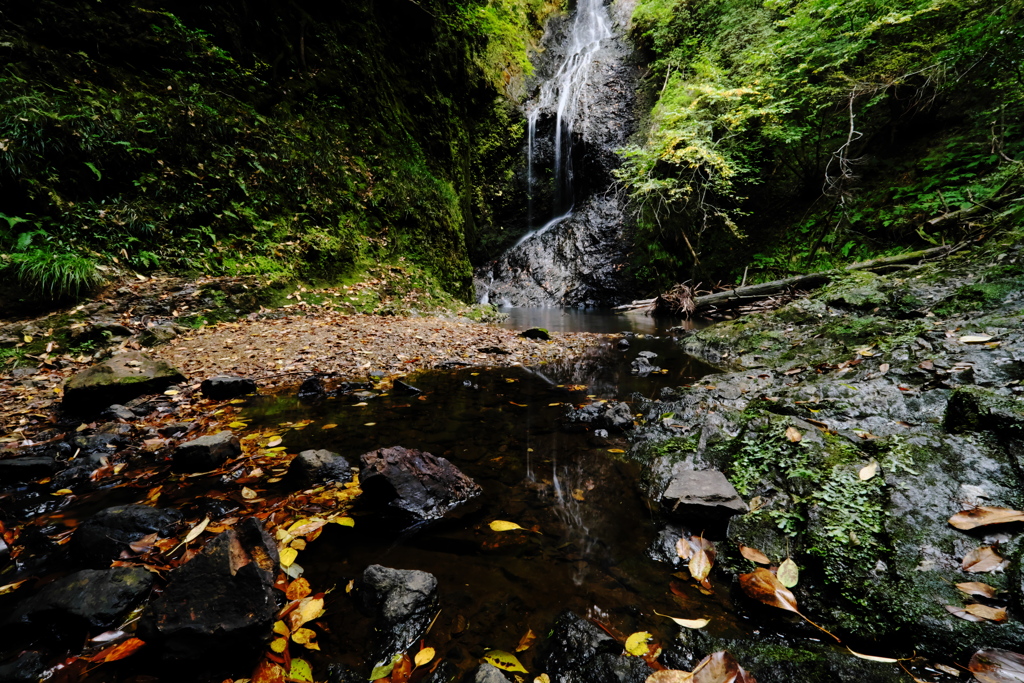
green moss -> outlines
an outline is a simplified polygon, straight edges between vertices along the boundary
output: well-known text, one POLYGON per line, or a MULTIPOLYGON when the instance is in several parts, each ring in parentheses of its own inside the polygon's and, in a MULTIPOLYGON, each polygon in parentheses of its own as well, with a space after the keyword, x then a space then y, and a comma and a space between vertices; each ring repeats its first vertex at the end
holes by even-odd
POLYGON ((938 316, 949 317, 971 311, 991 309, 997 307, 1010 294, 1020 290, 1022 286, 1019 281, 1002 281, 1004 282, 981 283, 966 285, 958 289, 951 295, 936 305, 933 310, 938 316))

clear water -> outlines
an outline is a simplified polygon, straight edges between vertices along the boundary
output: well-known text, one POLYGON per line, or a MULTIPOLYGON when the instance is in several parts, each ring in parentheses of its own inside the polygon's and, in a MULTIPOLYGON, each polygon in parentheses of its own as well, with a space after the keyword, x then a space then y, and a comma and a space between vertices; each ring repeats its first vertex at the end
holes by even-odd
MULTIPOLYGON (((302 553, 302 563, 313 586, 342 588, 371 564, 428 571, 439 579, 442 610, 426 642, 464 669, 475 665, 486 648, 512 650, 528 630, 543 636, 564 608, 595 618, 620 631, 650 630, 669 641, 679 628, 653 612, 686 617, 714 616, 713 628, 723 635, 740 633, 726 594, 703 596, 689 582, 673 579, 671 567, 647 559, 645 552, 658 530, 637 485, 638 466, 612 451, 629 448, 623 436, 604 438, 566 427, 564 417, 569 407, 637 392, 653 395, 663 386, 681 384, 708 373, 711 369, 671 350, 666 339, 643 338, 623 352, 610 340, 582 359, 537 368, 467 369, 454 372, 425 372, 407 380, 425 392, 420 396, 390 394, 363 401, 343 397, 310 407, 291 397, 262 397, 248 409, 254 427, 307 418, 315 421, 305 429, 285 435, 288 452, 325 447, 356 461, 363 452, 396 445, 428 451, 450 460, 483 487, 483 495, 434 524, 404 532, 381 525, 372 512, 357 516, 355 528, 332 528, 302 553), (670 373, 637 379, 628 372, 629 363, 642 348, 662 350, 657 361, 670 373), (540 531, 493 532, 487 525, 498 518, 540 531), (339 426, 322 431, 328 422, 339 426)), ((330 594, 326 618, 332 634, 320 644, 333 658, 360 666, 371 626, 341 589, 330 594)), ((532 672, 535 647, 519 657, 532 672)))

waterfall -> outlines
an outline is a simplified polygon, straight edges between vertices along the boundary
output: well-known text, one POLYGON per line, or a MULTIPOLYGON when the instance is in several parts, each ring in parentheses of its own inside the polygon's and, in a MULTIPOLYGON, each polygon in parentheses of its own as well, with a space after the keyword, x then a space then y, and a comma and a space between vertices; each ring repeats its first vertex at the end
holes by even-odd
POLYGON ((525 232, 496 260, 479 268, 475 275, 479 302, 507 302, 514 306, 611 305, 628 299, 623 284, 626 258, 625 213, 615 193, 609 191, 613 181, 612 172, 620 163, 615 150, 624 146, 635 123, 632 107, 637 74, 629 59, 631 52, 619 35, 629 18, 631 0, 618 0, 611 7, 616 20, 601 0, 579 0, 575 12, 548 34, 533 97, 522 107, 526 125, 525 171, 521 177, 525 183, 525 232))

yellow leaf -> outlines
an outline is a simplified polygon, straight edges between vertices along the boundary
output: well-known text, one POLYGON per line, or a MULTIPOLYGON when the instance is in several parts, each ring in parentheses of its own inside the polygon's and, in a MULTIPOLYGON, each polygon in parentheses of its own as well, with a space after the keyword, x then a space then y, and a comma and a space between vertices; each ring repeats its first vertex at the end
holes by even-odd
POLYGON ((335 518, 331 520, 332 522, 343 526, 354 527, 356 521, 351 517, 344 516, 346 517, 341 517, 335 518))
POLYGON ((374 422, 367 422, 369 423, 364 423, 364 426, 374 426, 377 424, 374 422))
POLYGON ((489 650, 484 655, 484 660, 491 665, 504 670, 516 672, 529 673, 514 655, 500 650, 489 650))
POLYGON ((647 642, 652 638, 652 634, 648 632, 637 632, 632 634, 626 639, 625 646, 626 652, 634 656, 642 656, 648 652, 647 642))
POLYGON ((288 677, 290 681, 302 683, 313 683, 313 675, 309 663, 301 659, 292 659, 290 671, 288 677))
POLYGON ((659 613, 655 611, 656 615, 668 618, 684 628, 695 629, 700 629, 707 625, 711 620, 706 618, 696 619, 682 619, 659 613))
POLYGON ((859 474, 859 480, 866 481, 872 479, 878 472, 879 467, 877 462, 872 462, 860 469, 859 474))
POLYGON ((330 423, 332 424, 326 424, 321 427, 322 430, 332 429, 336 428, 338 425, 334 423, 330 423))
POLYGON ((245 422, 239 421, 235 421, 228 424, 228 427, 235 429, 239 429, 247 427, 249 425, 245 422))
POLYGON ((72 494, 74 490, 65 488, 66 489, 60 489, 51 494, 57 496, 62 496, 72 494))
POLYGON ((797 585, 799 578, 799 568, 791 558, 788 558, 780 564, 776 575, 780 583, 787 588, 791 588, 797 585))
POLYGON ((247 487, 243 487, 241 492, 241 496, 246 500, 252 500, 256 498, 258 494, 252 489, 247 487))
POLYGON ((279 446, 284 440, 280 437, 273 437, 267 444, 267 448, 273 448, 279 446))
POLYGON ((322 597, 311 597, 301 600, 298 608, 289 614, 289 624, 293 630, 312 620, 320 617, 323 613, 324 601, 322 597))
POLYGON ((280 563, 282 567, 288 567, 294 562, 298 555, 298 551, 290 547, 280 550, 280 563))
POLYGON ((534 679, 534 683, 550 683, 550 677, 545 673, 543 673, 534 679))
POLYGON ((417 667, 425 665, 434 659, 435 653, 434 648, 426 647, 417 652, 414 658, 414 663, 417 667))
POLYGON ((278 620, 278 621, 274 623, 273 632, 283 636, 288 636, 290 632, 286 624, 282 620, 278 620))
POLYGON ((308 628, 298 628, 291 636, 291 640, 296 643, 302 645, 315 641, 316 637, 316 632, 308 628))
POLYGON ((993 337, 989 335, 966 335, 959 338, 960 343, 982 343, 990 341, 993 337))
POLYGON ((516 523, 502 520, 495 520, 490 523, 489 526, 491 530, 501 532, 515 530, 526 530, 516 523))
POLYGON ((283 637, 275 638, 270 645, 270 649, 274 652, 279 654, 284 652, 288 645, 288 640, 283 637))
POLYGON ((607 452, 614 453, 619 453, 617 454, 625 453, 625 451, 626 450, 614 448, 616 449, 607 449, 607 452))
POLYGON ((527 633, 521 638, 516 648, 516 652, 521 652, 530 648, 537 639, 537 637, 531 629, 528 629, 527 633))
POLYGON ((26 343, 31 343, 33 340, 33 336, 29 335, 24 335, 22 340, 26 343))

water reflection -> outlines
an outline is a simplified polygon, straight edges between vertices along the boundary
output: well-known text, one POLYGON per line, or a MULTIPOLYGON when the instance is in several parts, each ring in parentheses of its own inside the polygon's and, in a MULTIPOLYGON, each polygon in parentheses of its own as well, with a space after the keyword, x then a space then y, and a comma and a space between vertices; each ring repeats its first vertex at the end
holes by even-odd
POLYGON ((666 317, 653 317, 640 312, 617 313, 607 309, 505 307, 498 309, 509 317, 499 325, 508 329, 522 330, 534 327, 544 328, 552 332, 588 332, 610 334, 622 332, 629 332, 656 335, 666 334, 670 328, 699 329, 708 325, 708 321, 666 317))

